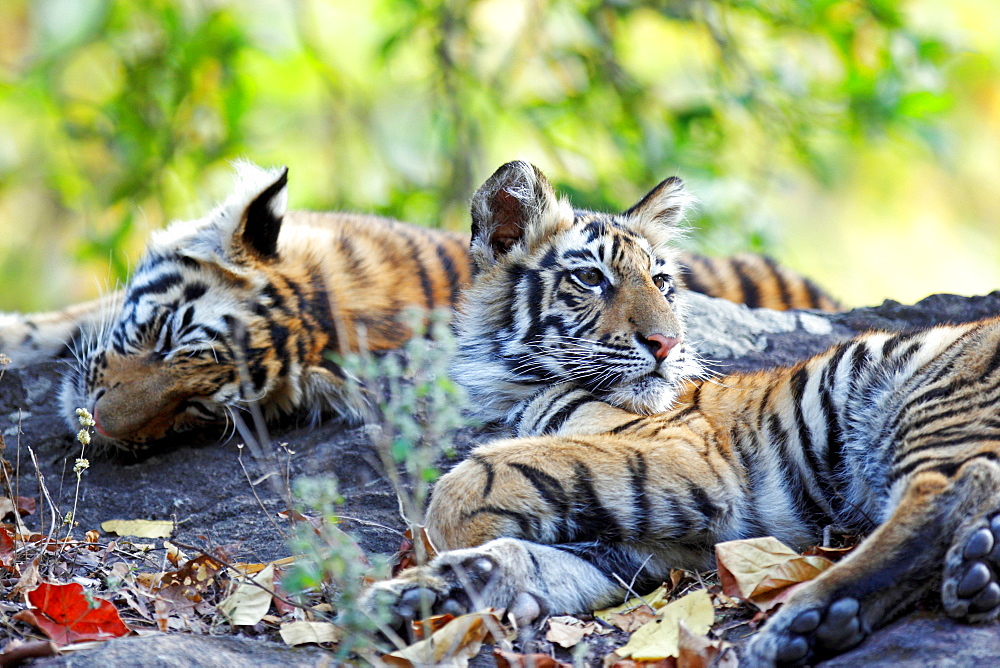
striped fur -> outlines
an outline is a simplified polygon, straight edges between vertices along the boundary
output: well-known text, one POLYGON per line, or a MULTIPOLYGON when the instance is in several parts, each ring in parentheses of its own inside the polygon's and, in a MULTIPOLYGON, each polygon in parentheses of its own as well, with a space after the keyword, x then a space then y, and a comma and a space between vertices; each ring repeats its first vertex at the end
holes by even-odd
MULTIPOLYGON (((128 450, 168 434, 222 421, 253 398, 260 401, 268 418, 300 412, 314 419, 334 414, 356 422, 362 409, 345 394, 340 370, 325 357, 325 351, 382 350, 398 347, 410 333, 396 321, 404 307, 451 308, 473 272, 467 237, 368 216, 284 211, 286 180, 284 173, 242 165, 234 195, 203 219, 177 223, 154 235, 126 287, 95 301, 52 313, 30 315, 0 314, 0 349, 18 366, 68 354, 75 358, 62 389, 62 409, 71 428, 77 428, 75 408, 96 410, 99 426, 96 442, 128 450)), ((613 232, 601 242, 609 253, 616 237, 648 246, 669 276, 668 304, 684 279, 695 287, 754 305, 833 309, 837 306, 807 280, 756 256, 740 256, 729 262, 665 251, 674 220, 642 223, 650 232, 647 238, 619 224, 638 217, 641 205, 617 217, 573 210, 558 202, 544 178, 538 184, 560 216, 582 235, 598 229, 613 232)), ((487 373, 478 386, 503 407, 484 401, 489 419, 511 417, 512 406, 545 384, 589 373, 594 391, 620 370, 612 365, 615 355, 539 368, 543 356, 536 347, 532 362, 519 352, 504 358, 519 367, 513 376, 498 381, 487 373)), ((602 395, 606 400, 647 413, 667 407, 671 395, 648 388, 643 399, 634 384, 616 397, 610 385, 602 395)), ((678 379, 698 371, 694 357, 678 348, 669 366, 679 366, 678 379)), ((460 375, 472 387, 469 366, 485 368, 480 358, 459 360, 460 375)), ((496 275, 481 243, 472 250, 485 274, 496 275)), ((473 205, 479 225, 491 214, 482 192, 473 205)), ((643 349, 629 364, 647 364, 643 349)), ((507 260, 525 257, 516 247, 507 260)), ((466 324, 483 314, 469 312, 466 324)), ((634 297, 618 295, 623 304, 634 297)))
POLYGON ((438 549, 448 549, 431 564, 375 586, 367 605, 389 602, 396 621, 413 614, 421 594, 433 602, 432 608, 459 611, 471 605, 457 574, 480 589, 476 604, 531 612, 584 612, 621 601, 628 581, 641 591, 664 581, 672 567, 703 569, 711 566, 714 543, 770 534, 797 548, 816 543, 826 525, 872 534, 845 560, 796 591, 751 644, 744 659, 752 666, 815 661, 853 646, 936 584, 949 614, 969 622, 997 618, 1000 605, 1000 318, 975 323, 914 332, 865 334, 791 368, 688 383, 670 411, 651 416, 628 415, 616 408, 606 417, 605 433, 595 433, 593 405, 582 404, 565 417, 560 434, 497 441, 480 447, 438 483, 427 515, 427 529, 438 549))
POLYGON ((699 381, 696 361, 683 349, 683 315, 674 296, 679 288, 669 242, 686 200, 678 180, 665 181, 625 214, 606 216, 571 211, 530 164, 516 163, 501 168, 473 199, 473 255, 478 273, 461 306, 456 377, 470 388, 476 403, 509 419, 522 437, 482 445, 437 484, 427 514, 427 533, 443 553, 427 566, 375 586, 365 602, 369 609, 388 605, 390 623, 397 626, 419 611, 421 598, 435 611, 455 613, 482 605, 507 608, 527 620, 543 612, 584 612, 621 601, 625 582, 644 590, 664 581, 673 567, 701 570, 711 565, 714 544, 768 534, 799 548, 819 540, 825 526, 872 534, 854 554, 794 594, 747 651, 749 666, 810 661, 850 648, 930 588, 937 574, 947 612, 969 622, 997 617, 1000 601, 1000 319, 903 333, 867 333, 791 368, 699 381), (648 343, 659 335, 678 340, 664 356, 648 343), (599 359, 595 374, 585 365, 599 359))
MULTIPOLYGON (((343 372, 327 358, 326 351, 383 350, 399 347, 410 335, 397 319, 403 310, 414 305, 429 309, 453 307, 460 288, 470 280, 465 237, 457 234, 426 230, 371 216, 295 212, 285 215, 286 170, 268 171, 243 164, 235 192, 219 208, 200 220, 176 223, 154 235, 125 289, 64 318, 52 315, 20 322, 30 335, 33 323, 55 321, 59 328, 47 326, 48 344, 40 331, 19 347, 28 354, 55 353, 62 346, 74 347, 75 360, 62 387, 62 409, 71 428, 76 424, 75 408, 89 408, 97 420, 97 444, 128 449, 178 431, 225 420, 228 413, 258 399, 267 418, 303 412, 314 420, 333 413, 357 422, 361 409, 346 392, 343 372)), ((18 361, 17 350, 7 353, 18 361)))

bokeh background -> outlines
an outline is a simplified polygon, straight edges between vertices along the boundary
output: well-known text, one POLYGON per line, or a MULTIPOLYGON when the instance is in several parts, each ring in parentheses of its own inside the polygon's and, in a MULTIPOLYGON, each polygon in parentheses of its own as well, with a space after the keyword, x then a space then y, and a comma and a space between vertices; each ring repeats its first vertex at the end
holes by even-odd
POLYGON ((535 161, 578 206, 620 211, 667 175, 682 175, 700 199, 688 244, 709 253, 762 250, 815 278, 852 306, 891 298, 909 303, 933 292, 984 293, 1000 287, 1000 6, 996 0, 694 0, 639 3, 622 0, 2 0, 0 18, 0 310, 52 308, 90 296, 125 276, 150 230, 172 219, 198 216, 228 192, 233 158, 289 165, 293 207, 371 211, 426 225, 466 230, 468 197, 498 165, 515 157, 535 161))

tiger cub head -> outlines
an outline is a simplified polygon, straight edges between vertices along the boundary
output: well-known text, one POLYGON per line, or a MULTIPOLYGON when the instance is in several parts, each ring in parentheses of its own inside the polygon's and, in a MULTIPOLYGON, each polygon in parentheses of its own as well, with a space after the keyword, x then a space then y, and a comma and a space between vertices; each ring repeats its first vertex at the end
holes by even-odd
POLYGON ((685 210, 692 200, 677 177, 663 181, 627 211, 615 215, 576 210, 564 199, 559 199, 542 173, 534 166, 521 161, 504 164, 477 192, 472 201, 473 235, 471 253, 477 274, 465 295, 457 323, 459 353, 452 369, 485 419, 516 419, 511 408, 548 385, 569 381, 612 405, 645 415, 666 410, 675 399, 680 381, 700 374, 701 367, 685 344, 683 314, 677 295, 682 288, 672 242, 685 210))
POLYGON ((223 422, 234 406, 244 405, 246 399, 264 397, 293 374, 279 363, 274 323, 266 316, 280 298, 271 276, 278 259, 277 242, 286 203, 287 170, 266 170, 247 164, 239 164, 235 191, 209 215, 198 220, 177 222, 153 235, 133 273, 99 331, 79 342, 74 364, 62 387, 61 404, 70 425, 76 424, 75 408, 86 408, 95 416, 95 444, 135 451, 140 445, 202 424, 223 422))

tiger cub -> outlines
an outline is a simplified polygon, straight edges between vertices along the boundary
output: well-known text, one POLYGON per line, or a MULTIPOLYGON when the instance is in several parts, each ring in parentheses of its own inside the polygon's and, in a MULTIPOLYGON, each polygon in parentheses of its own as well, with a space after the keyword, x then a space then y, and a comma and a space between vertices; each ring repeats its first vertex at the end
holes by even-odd
POLYGON ((397 319, 403 310, 415 304, 428 310, 453 307, 460 288, 470 280, 466 236, 364 215, 286 211, 287 169, 265 170, 245 163, 238 166, 237 186, 227 200, 203 219, 176 223, 154 234, 124 290, 59 313, 30 317, 9 316, 0 325, 0 350, 21 365, 55 355, 68 346, 75 357, 61 390, 62 411, 71 428, 77 424, 75 409, 82 406, 93 413, 96 424, 95 444, 129 450, 172 433, 227 419, 227 413, 257 398, 268 418, 297 411, 315 419, 334 413, 358 423, 363 408, 346 389, 343 372, 327 357, 327 351, 386 350, 399 347, 411 334, 397 319))
POLYGON ((427 531, 441 553, 432 562, 372 587, 363 605, 398 629, 422 609, 456 614, 484 606, 506 608, 524 622, 545 614, 580 613, 614 604, 626 597, 624 582, 643 593, 668 578, 670 568, 709 569, 717 542, 767 535, 797 547, 817 542, 827 524, 870 535, 850 556, 794 592, 748 647, 743 658, 751 666, 811 663, 854 646, 938 582, 947 614, 970 623, 998 618, 1000 602, 1000 318, 907 333, 866 333, 788 369, 691 380, 671 251, 666 242, 686 200, 679 182, 668 180, 623 216, 598 219, 572 217, 550 198, 540 175, 523 165, 500 173, 484 189, 473 246, 480 271, 458 321, 460 340, 481 361, 483 377, 495 377, 502 392, 509 373, 554 373, 567 381, 511 403, 536 435, 487 443, 437 482, 427 514, 427 531), (587 361, 599 354, 610 358, 595 375, 588 373, 587 361), (508 353, 522 349, 540 355, 532 364, 508 353))
MULTIPOLYGON (((0 349, 19 366, 69 353, 75 357, 61 391, 62 412, 71 428, 77 425, 76 408, 89 408, 98 418, 94 444, 132 451, 170 434, 221 421, 253 399, 260 401, 267 418, 302 412, 314 420, 332 414, 357 424, 363 409, 345 389, 342 371, 326 357, 326 351, 385 350, 398 347, 411 333, 396 320, 405 307, 451 308, 472 274, 467 236, 361 215, 285 211, 287 170, 264 170, 246 163, 239 165, 236 192, 202 220, 175 223, 154 235, 124 290, 62 311, 31 316, 0 314, 0 349)), ((677 285, 682 274, 695 287, 756 306, 837 309, 836 303, 806 279, 759 256, 745 255, 718 261, 686 254, 668 268, 677 285)), ((544 373, 528 364, 503 380, 531 391, 563 372, 544 373)), ((600 357, 590 361, 590 375, 600 374, 600 357)), ((601 218, 596 214, 579 211, 567 213, 578 218, 601 218)))

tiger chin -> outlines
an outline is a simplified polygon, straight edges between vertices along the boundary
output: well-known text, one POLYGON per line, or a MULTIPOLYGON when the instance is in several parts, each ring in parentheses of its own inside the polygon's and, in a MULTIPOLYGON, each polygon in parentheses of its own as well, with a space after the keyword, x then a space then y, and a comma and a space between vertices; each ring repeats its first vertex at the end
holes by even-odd
POLYGON ((93 413, 95 446, 135 453, 181 432, 230 423, 255 402, 268 422, 288 415, 314 423, 334 415, 349 424, 360 424, 368 409, 363 395, 354 388, 329 353, 397 348, 411 334, 396 318, 411 303, 431 309, 452 306, 461 284, 470 278, 463 264, 465 241, 460 235, 441 232, 432 234, 375 216, 286 211, 287 169, 263 169, 247 163, 237 164, 237 185, 227 200, 202 219, 178 222, 154 234, 124 289, 72 310, 72 321, 49 318, 47 330, 72 348, 74 357, 61 390, 61 408, 71 429, 79 428, 76 410, 83 407, 93 413), (421 281, 424 265, 447 262, 453 274, 450 280, 421 281), (379 269, 389 264, 412 272, 389 280, 379 269))
MULTIPOLYGON (((850 555, 796 589, 741 652, 740 663, 757 667, 813 664, 853 648, 936 589, 948 616, 969 623, 997 620, 1000 608, 1000 316, 976 322, 903 332, 866 332, 791 367, 684 382, 668 410, 650 415, 606 403, 605 389, 566 379, 512 405, 508 414, 521 436, 482 444, 436 483, 426 515, 426 531, 439 553, 431 562, 371 587, 361 608, 399 632, 424 611, 457 615, 486 607, 507 609, 522 625, 552 614, 585 613, 622 602, 632 592, 645 593, 668 579, 672 568, 703 570, 714 566, 714 546, 719 542, 770 535, 797 549, 818 543, 828 525, 866 537, 850 555)), ((549 194, 540 174, 520 165, 504 168, 486 188, 473 245, 480 255, 480 272, 463 308, 461 340, 481 362, 480 377, 502 379, 523 369, 503 359, 551 323, 556 332, 591 331, 601 323, 579 298, 576 315, 557 318, 560 293, 576 299, 590 280, 573 281, 579 259, 592 268, 602 239, 614 239, 634 218, 607 217, 572 244, 550 243, 581 223, 542 201, 549 194), (532 273, 563 279, 531 279, 532 273)), ((625 285, 623 277, 669 275, 667 251, 652 243, 657 252, 644 263, 617 262, 599 267, 609 285, 625 285)), ((659 223, 678 216, 661 186, 639 205, 638 220, 659 223)), ((663 312, 665 291, 638 291, 625 313, 663 312)), ((531 370, 540 374, 559 367, 558 346, 542 350, 553 357, 531 370)))

